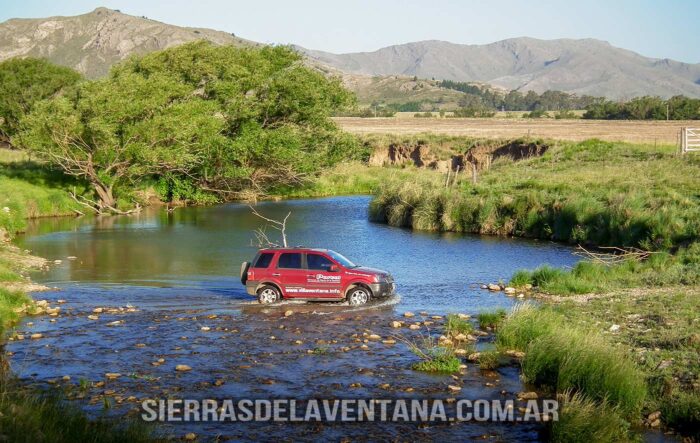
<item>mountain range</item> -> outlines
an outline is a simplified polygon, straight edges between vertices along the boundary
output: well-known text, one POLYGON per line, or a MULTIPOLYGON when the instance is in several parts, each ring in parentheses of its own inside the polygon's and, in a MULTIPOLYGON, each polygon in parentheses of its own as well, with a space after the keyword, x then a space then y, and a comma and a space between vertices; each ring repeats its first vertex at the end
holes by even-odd
MULTIPOLYGON (((672 96, 680 94, 700 98, 700 64, 690 64, 667 59, 654 59, 593 39, 567 39, 545 40, 523 37, 504 40, 484 45, 465 45, 433 40, 390 46, 371 52, 336 54, 295 46, 311 63, 327 72, 341 75, 348 86, 355 89, 360 96, 375 94, 362 88, 391 85, 399 96, 411 98, 414 78, 484 83, 499 88, 541 92, 549 89, 618 99, 644 95, 672 96)), ((45 57, 55 63, 74 68, 90 78, 104 76, 112 65, 132 55, 163 49, 194 40, 203 39, 219 44, 252 45, 256 43, 225 32, 201 28, 179 27, 105 8, 98 8, 89 13, 70 17, 53 17, 42 19, 11 19, 0 24, 0 61, 17 56, 45 57)), ((436 96, 449 95, 455 92, 437 91, 435 83, 423 82, 421 87, 436 96)))

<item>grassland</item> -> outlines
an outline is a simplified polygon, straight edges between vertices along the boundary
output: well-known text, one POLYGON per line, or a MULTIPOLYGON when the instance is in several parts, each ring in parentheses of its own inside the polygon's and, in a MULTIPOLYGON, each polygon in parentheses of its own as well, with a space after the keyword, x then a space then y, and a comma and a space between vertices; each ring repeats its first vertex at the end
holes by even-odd
POLYGON ((691 121, 607 121, 572 119, 568 120, 507 118, 366 118, 338 117, 333 119, 345 130, 357 134, 389 134, 397 136, 412 134, 430 133, 444 135, 483 138, 514 139, 524 137, 540 138, 573 141, 579 141, 596 138, 602 140, 664 145, 677 145, 680 127, 696 127, 699 123, 691 121))
POLYGON ((678 431, 691 438, 700 438, 700 339, 698 335, 699 288, 675 287, 652 290, 624 290, 589 299, 584 303, 576 299, 563 299, 559 303, 540 306, 524 305, 510 314, 500 326, 497 333, 497 343, 500 349, 516 349, 526 352, 522 362, 523 374, 527 381, 559 395, 565 400, 560 421, 552 429, 554 441, 568 441, 575 436, 578 441, 585 435, 598 435, 608 441, 626 441, 631 438, 628 429, 642 425, 653 427, 665 426, 678 431))

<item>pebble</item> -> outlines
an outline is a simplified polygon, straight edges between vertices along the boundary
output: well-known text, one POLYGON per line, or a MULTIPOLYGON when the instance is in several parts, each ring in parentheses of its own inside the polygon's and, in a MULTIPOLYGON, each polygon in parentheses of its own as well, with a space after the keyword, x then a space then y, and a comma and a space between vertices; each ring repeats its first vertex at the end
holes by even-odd
POLYGON ((413 324, 409 326, 409 329, 412 330, 416 330, 420 329, 420 325, 416 324, 413 324))
POLYGON ((284 312, 284 317, 288 317, 292 315, 293 315, 294 312, 292 310, 288 310, 284 312))
POLYGON ((188 441, 192 441, 196 439, 197 437, 198 436, 194 433, 188 433, 183 437, 188 441))
POLYGON ((94 308, 92 312, 98 314, 103 312, 103 308, 94 308))
POLYGON ((474 362, 479 360, 480 354, 479 352, 474 352, 476 353, 469 354, 467 358, 467 360, 474 362))
POLYGON ((211 330, 211 328, 207 326, 203 326, 199 329, 202 331, 206 332, 211 330))
POLYGON ((108 323, 107 322, 107 326, 117 326, 122 324, 123 322, 119 320, 115 321, 112 322, 108 323))
POLYGON ((528 391, 530 392, 521 392, 517 394, 517 398, 520 400, 531 400, 539 398, 537 393, 533 391, 528 391))
POLYGON ((500 285, 494 284, 490 284, 487 286, 488 290, 493 291, 500 291, 501 289, 500 285))
POLYGON ((504 290, 504 292, 508 295, 512 295, 516 293, 516 289, 513 287, 506 287, 504 290))
POLYGON ((225 382, 223 379, 218 379, 214 381, 214 386, 221 386, 226 383, 225 382))
POLYGON ((192 369, 190 366, 182 364, 178 364, 180 365, 176 365, 175 370, 178 371, 182 372, 189 371, 192 369))
POLYGON ((525 352, 514 350, 508 350, 504 353, 507 355, 516 358, 521 359, 525 356, 525 352))
POLYGON ((467 350, 465 349, 463 349, 459 348, 461 349, 456 349, 454 350, 454 354, 459 356, 463 356, 467 354, 467 350))
POLYGON ((388 345, 391 345, 396 344, 396 340, 392 339, 386 339, 381 342, 388 345))
POLYGON ((611 332, 616 332, 620 329, 620 325, 614 324, 609 328, 610 333, 611 332))
POLYGON ((416 316, 415 315, 414 313, 410 312, 406 312, 402 315, 404 315, 404 317, 409 318, 416 316))
POLYGON ((459 313, 457 315, 459 319, 461 319, 466 320, 471 318, 471 316, 467 314, 459 313))
POLYGON ((392 321, 391 323, 391 327, 394 328, 401 328, 402 326, 402 322, 398 321, 392 321))
POLYGON ((121 375, 120 373, 105 373, 105 377, 110 380, 113 380, 118 378, 122 376, 121 375))
POLYGON ((98 320, 99 318, 99 316, 95 315, 88 315, 87 319, 88 318, 90 320, 98 320))
POLYGON ((78 258, 75 256, 67 256, 66 259, 69 260, 75 260, 78 258))
POLYGON ((31 334, 30 338, 33 339, 41 339, 43 336, 43 334, 39 333, 33 333, 35 334, 31 334))
POLYGON ((380 336, 376 334, 370 334, 367 338, 370 340, 381 340, 381 336, 380 336))
POLYGON ((454 385, 448 385, 448 389, 451 391, 456 392, 458 392, 462 390, 462 387, 454 385))
POLYGON ((62 262, 62 260, 57 259, 56 261, 55 259, 53 263, 56 264, 61 264, 62 262))

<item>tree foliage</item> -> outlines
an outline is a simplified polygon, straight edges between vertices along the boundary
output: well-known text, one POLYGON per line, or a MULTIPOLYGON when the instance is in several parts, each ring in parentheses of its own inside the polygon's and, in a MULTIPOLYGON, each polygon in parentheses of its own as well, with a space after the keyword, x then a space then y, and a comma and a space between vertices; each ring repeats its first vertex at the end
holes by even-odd
POLYGON ((589 119, 667 120, 693 120, 700 119, 700 99, 694 99, 683 96, 675 96, 667 100, 657 97, 646 96, 635 98, 626 102, 616 102, 600 99, 589 106, 583 117, 589 119))
POLYGON ((298 183, 318 169, 353 155, 357 147, 355 141, 339 131, 329 117, 331 113, 352 103, 354 97, 342 87, 338 79, 329 79, 304 65, 300 56, 287 47, 242 48, 196 42, 132 59, 115 67, 107 79, 81 84, 73 94, 44 101, 24 120, 20 138, 24 146, 73 175, 84 178, 92 184, 98 198, 98 209, 115 207, 115 190, 132 185, 147 177, 156 179, 164 198, 201 195, 202 190, 225 198, 237 197, 248 191, 263 193, 270 185, 298 183))
POLYGON ((65 89, 77 83, 81 78, 80 74, 68 68, 56 66, 45 60, 29 58, 22 59, 14 58, 0 63, 0 138, 7 141, 18 132, 19 123, 23 116, 27 114, 38 101, 54 96, 65 89))

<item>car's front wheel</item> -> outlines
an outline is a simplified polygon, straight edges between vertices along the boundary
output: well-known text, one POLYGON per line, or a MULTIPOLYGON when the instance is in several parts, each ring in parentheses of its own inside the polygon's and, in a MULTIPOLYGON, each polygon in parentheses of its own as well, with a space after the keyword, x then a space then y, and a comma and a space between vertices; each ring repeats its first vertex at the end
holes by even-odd
POLYGON ((276 287, 269 285, 263 285, 257 292, 259 304, 271 304, 276 302, 280 300, 281 296, 280 292, 276 287))
POLYGON ((358 286, 359 287, 352 288, 348 294, 347 298, 348 302, 351 306, 358 306, 366 304, 370 300, 371 296, 369 291, 365 288, 358 286))

